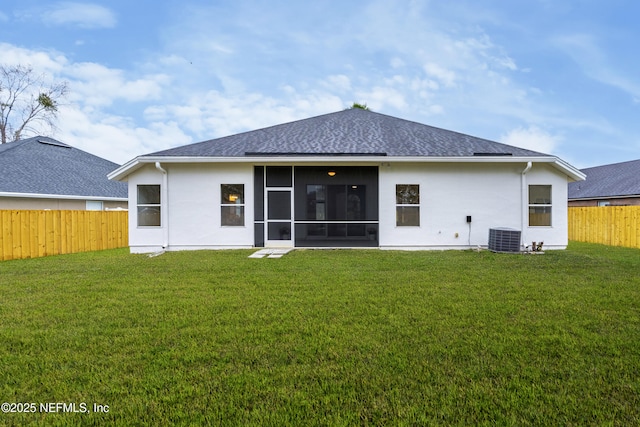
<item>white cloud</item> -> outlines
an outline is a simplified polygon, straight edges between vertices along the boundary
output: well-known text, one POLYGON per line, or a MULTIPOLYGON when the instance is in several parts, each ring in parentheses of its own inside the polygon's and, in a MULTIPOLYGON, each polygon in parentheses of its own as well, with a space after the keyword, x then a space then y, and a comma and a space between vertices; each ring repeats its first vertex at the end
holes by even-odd
POLYGON ((405 66, 405 62, 402 59, 395 57, 391 59, 390 64, 392 68, 401 68, 405 66))
MULTIPOLYGON (((117 157, 121 163, 137 155, 185 143, 227 135, 348 108, 353 101, 367 104, 372 110, 496 140, 502 131, 504 142, 544 152, 553 152, 562 140, 555 130, 593 126, 595 113, 582 121, 555 98, 538 73, 520 70, 514 55, 474 21, 474 8, 469 3, 467 20, 442 19, 438 12, 447 7, 433 2, 411 1, 402 9, 390 0, 372 0, 360 5, 345 3, 335 20, 322 19, 308 11, 332 8, 322 2, 302 6, 297 4, 283 9, 283 2, 266 3, 214 2, 200 9, 192 4, 175 9, 176 14, 156 31, 161 51, 137 57, 135 63, 114 68, 99 63, 77 62, 56 52, 30 51, 0 44, 3 57, 18 63, 30 63, 70 82, 72 106, 59 117, 64 136, 100 148, 108 156, 117 157), (533 126, 516 128, 522 122, 533 126)), ((50 13, 81 5, 67 1, 48 11, 56 25, 79 25, 93 22, 96 28, 117 25, 116 18, 108 9, 78 15, 88 19, 67 20, 50 13)))
POLYGON ((276 98, 257 93, 240 92, 234 94, 216 91, 195 95, 183 100, 180 104, 172 103, 154 105, 145 109, 145 118, 150 121, 157 122, 175 121, 180 127, 200 140, 219 137, 327 113, 341 110, 348 106, 343 100, 328 92, 320 91, 299 93, 292 87, 288 87, 283 90, 285 98, 276 98))
POLYGON ((54 51, 41 51, 22 48, 6 43, 0 43, 0 52, 2 52, 2 65, 21 65, 30 66, 35 70, 43 72, 59 74, 68 64, 68 59, 63 55, 54 51))
POLYGON ((431 105, 429 108, 429 112, 433 115, 437 115, 444 114, 444 108, 440 105, 436 105, 431 105))
POLYGON ((441 66, 435 63, 426 63, 423 68, 427 75, 434 78, 442 83, 445 87, 451 87, 455 86, 456 78, 456 73, 441 66))
POLYGON ((164 87, 170 83, 170 77, 160 74, 143 76, 134 80, 128 80, 122 70, 111 69, 97 63, 75 63, 65 70, 67 75, 72 78, 71 89, 73 99, 86 105, 99 106, 108 106, 118 99, 122 99, 129 102, 156 100, 160 98, 164 87))
POLYGON ((383 109, 384 106, 389 106, 398 110, 403 110, 408 106, 403 92, 388 86, 375 86, 369 89, 358 92, 358 99, 367 104, 368 107, 375 111, 379 111, 383 109))
POLYGON ((87 29, 112 28, 116 26, 117 22, 115 14, 109 9, 100 5, 87 3, 67 2, 58 2, 49 7, 40 14, 41 19, 46 25, 61 26, 72 26, 87 29))
POLYGON ((343 92, 350 91, 352 88, 350 78, 343 74, 338 75, 331 75, 327 77, 326 82, 323 82, 325 87, 330 88, 339 92, 343 92))
POLYGON ((117 163, 122 164, 139 155, 193 142, 191 138, 183 132, 175 122, 160 123, 156 122, 150 123, 144 127, 139 127, 127 117, 108 115, 91 114, 76 108, 67 106, 61 110, 60 131, 55 137, 75 147, 117 163))
POLYGON ((530 126, 527 128, 520 127, 512 130, 500 138, 501 142, 510 145, 535 151, 547 154, 553 154, 556 150, 562 138, 553 135, 535 126, 530 126))
POLYGON ((640 97, 640 85, 635 74, 635 70, 628 76, 621 70, 623 64, 613 64, 611 59, 599 45, 598 41, 591 35, 578 33, 556 37, 553 42, 559 47, 580 66, 584 74, 599 82, 619 89, 629 94, 633 103, 640 97))

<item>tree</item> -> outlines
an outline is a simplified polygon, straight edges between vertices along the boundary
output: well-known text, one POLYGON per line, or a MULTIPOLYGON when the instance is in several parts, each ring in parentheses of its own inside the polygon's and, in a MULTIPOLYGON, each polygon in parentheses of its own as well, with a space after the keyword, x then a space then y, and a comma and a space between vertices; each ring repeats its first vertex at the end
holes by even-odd
POLYGON ((362 104, 360 103, 354 102, 350 109, 355 109, 370 110, 366 103, 362 104))
POLYGON ((23 133, 39 133, 43 124, 51 130, 55 129, 59 103, 68 93, 68 82, 56 82, 49 84, 45 83, 45 74, 35 74, 32 67, 23 65, 11 66, 0 65, 0 143, 4 143, 22 139, 23 133))

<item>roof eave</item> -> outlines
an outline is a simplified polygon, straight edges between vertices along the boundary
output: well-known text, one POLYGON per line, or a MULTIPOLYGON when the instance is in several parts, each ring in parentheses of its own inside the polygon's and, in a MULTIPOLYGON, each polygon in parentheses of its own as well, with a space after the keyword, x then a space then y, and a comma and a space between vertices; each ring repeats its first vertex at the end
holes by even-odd
POLYGON ((71 195, 46 194, 42 193, 32 193, 10 192, 0 192, 0 197, 28 198, 56 199, 75 200, 105 201, 113 201, 124 202, 128 201, 128 197, 117 197, 95 196, 71 195))
POLYGON ((555 161, 554 162, 554 166, 564 172, 570 178, 571 182, 582 181, 586 180, 586 174, 574 167, 568 163, 557 157, 554 157, 555 161))
POLYGON ((343 163, 358 164, 405 163, 544 163, 551 164, 565 174, 573 181, 581 181, 587 177, 584 173, 555 156, 509 156, 499 155, 493 156, 489 155, 477 156, 401 156, 359 155, 355 156, 343 155, 286 155, 288 156, 278 155, 271 156, 267 154, 252 156, 213 156, 209 157, 201 156, 139 156, 107 175, 110 180, 124 181, 128 175, 146 164, 163 163, 250 163, 271 164, 294 163, 299 164, 328 163, 339 164, 343 163))
POLYGON ((605 200, 633 198, 640 198, 640 194, 631 194, 627 195, 622 195, 600 196, 588 196, 568 198, 569 201, 577 201, 600 200, 605 200))
POLYGON ((106 175, 109 180, 121 181, 125 181, 127 176, 142 166, 145 162, 141 162, 142 156, 138 156, 119 167, 115 170, 106 175))

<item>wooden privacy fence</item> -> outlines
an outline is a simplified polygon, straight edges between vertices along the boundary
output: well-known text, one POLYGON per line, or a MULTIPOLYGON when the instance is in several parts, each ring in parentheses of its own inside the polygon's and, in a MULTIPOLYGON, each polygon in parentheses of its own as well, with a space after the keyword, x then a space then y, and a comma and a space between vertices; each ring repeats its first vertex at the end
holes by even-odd
POLYGON ((69 211, 53 210, 49 211, 29 210, 0 210, 0 260, 5 260, 40 257, 46 256, 124 247, 128 246, 128 211, 69 211))
POLYGON ((622 246, 640 248, 640 206, 607 206, 605 207, 569 207, 568 212, 569 240, 597 243, 614 246, 622 246))

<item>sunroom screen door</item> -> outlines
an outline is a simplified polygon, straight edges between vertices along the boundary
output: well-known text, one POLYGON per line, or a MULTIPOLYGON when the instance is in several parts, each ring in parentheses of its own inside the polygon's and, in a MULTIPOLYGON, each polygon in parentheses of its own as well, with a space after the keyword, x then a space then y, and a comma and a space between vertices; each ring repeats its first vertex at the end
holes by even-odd
POLYGON ((292 232, 293 232, 292 221, 292 190, 289 188, 280 188, 276 189, 267 189, 266 196, 266 207, 267 213, 265 246, 270 247, 292 247, 293 243, 292 232))

